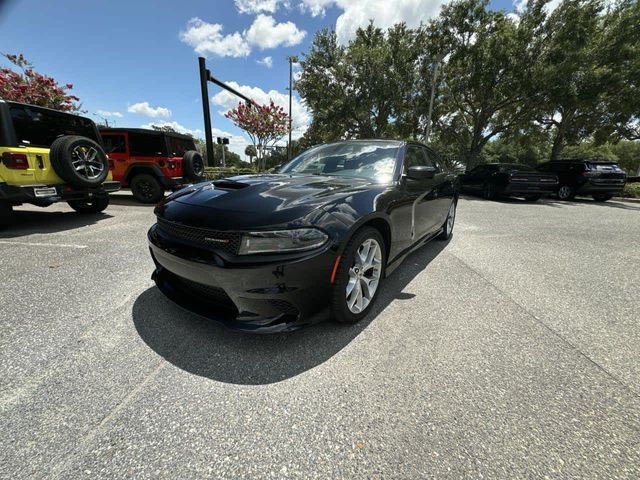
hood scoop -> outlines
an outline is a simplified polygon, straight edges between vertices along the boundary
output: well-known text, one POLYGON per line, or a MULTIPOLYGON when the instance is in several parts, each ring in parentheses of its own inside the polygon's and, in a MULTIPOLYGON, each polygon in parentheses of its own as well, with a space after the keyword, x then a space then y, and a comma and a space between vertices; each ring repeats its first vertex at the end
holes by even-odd
POLYGON ((230 179, 221 179, 213 181, 213 185, 217 188, 225 190, 237 190, 245 188, 249 186, 249 184, 230 179))

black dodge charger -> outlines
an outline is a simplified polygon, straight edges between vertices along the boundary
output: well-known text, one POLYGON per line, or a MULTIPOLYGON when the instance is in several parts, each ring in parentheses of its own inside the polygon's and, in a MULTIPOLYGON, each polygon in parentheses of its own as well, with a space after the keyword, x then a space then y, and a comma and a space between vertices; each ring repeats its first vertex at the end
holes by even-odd
POLYGON ((148 232, 151 254, 156 265, 153 277, 160 290, 180 306, 238 329, 259 332, 289 331, 331 316, 342 323, 354 323, 366 316, 374 303, 384 277, 394 270, 411 251, 433 238, 448 239, 452 233, 459 190, 456 176, 444 170, 439 158, 431 149, 418 143, 384 140, 359 140, 320 145, 307 150, 282 168, 278 174, 247 175, 193 185, 171 195, 155 208, 157 222, 148 232))

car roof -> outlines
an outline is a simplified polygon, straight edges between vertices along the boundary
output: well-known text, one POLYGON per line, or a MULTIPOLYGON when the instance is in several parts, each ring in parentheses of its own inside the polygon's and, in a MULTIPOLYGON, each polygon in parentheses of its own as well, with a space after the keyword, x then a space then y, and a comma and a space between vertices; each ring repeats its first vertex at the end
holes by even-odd
POLYGON ((0 99, 0 103, 5 103, 11 105, 24 106, 37 109, 49 111, 55 113, 55 114, 68 115, 75 117, 79 117, 94 122, 91 118, 81 115, 79 115, 76 113, 59 110, 47 107, 20 102, 0 99))
POLYGON ((100 127, 99 129, 102 134, 102 132, 109 133, 135 133, 151 135, 166 135, 179 138, 193 140, 193 137, 189 135, 172 132, 168 132, 150 129, 138 128, 131 128, 125 127, 121 128, 115 127, 100 127))

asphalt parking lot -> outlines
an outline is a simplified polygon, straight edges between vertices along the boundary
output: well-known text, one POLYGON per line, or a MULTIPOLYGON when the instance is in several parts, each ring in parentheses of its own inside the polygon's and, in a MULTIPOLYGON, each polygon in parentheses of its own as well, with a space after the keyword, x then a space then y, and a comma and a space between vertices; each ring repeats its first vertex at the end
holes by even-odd
POLYGON ((518 201, 490 202, 469 198, 461 199, 453 238, 448 244, 432 243, 412 255, 387 281, 372 316, 361 325, 343 326, 327 323, 288 335, 256 336, 232 332, 172 305, 153 286, 145 233, 153 221, 152 208, 133 204, 127 195, 119 194, 104 215, 82 217, 61 204, 47 209, 19 208, 15 226, 0 233, 1 286, 0 293, 0 477, 5 478, 295 478, 640 478, 640 204, 612 201, 602 205, 589 200, 564 203, 548 200, 533 205, 518 201))

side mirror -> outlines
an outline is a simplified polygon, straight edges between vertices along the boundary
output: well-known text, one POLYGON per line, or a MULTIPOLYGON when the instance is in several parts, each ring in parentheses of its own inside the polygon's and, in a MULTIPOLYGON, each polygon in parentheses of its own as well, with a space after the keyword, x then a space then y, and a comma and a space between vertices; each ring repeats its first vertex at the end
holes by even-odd
POLYGON ((436 167, 426 166, 412 166, 408 168, 407 177, 414 180, 429 179, 433 178, 437 171, 436 167))

